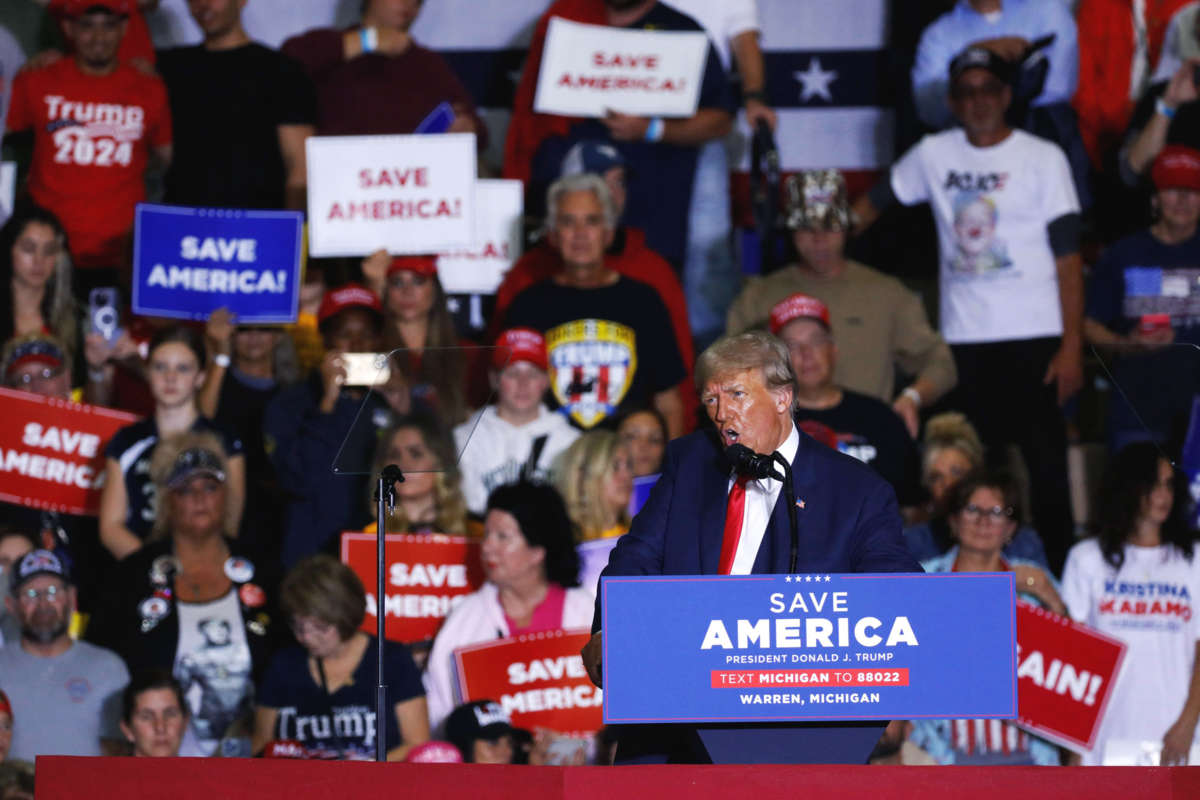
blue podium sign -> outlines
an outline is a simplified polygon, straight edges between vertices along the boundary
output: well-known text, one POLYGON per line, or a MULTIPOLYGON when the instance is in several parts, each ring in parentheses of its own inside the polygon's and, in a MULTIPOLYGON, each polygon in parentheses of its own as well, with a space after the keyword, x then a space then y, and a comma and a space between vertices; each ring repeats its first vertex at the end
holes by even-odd
POLYGON ((135 314, 188 319, 206 319, 212 311, 224 306, 236 315, 238 323, 284 323, 296 321, 299 295, 303 213, 292 211, 258 211, 138 204, 135 215, 134 274, 131 303, 135 314))
POLYGON ((1014 581, 1011 573, 957 573, 941 575, 895 574, 614 577, 602 578, 604 719, 605 723, 689 723, 940 718, 1016 718, 1017 708, 1014 581))

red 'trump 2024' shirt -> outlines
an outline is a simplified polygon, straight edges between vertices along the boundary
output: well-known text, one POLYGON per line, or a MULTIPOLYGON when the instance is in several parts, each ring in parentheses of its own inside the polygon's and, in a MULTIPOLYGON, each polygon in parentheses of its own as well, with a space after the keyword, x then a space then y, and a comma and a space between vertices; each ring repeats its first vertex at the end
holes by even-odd
POLYGON ((160 79, 123 64, 106 76, 84 75, 72 58, 64 58, 47 67, 18 74, 14 80, 7 124, 9 131, 34 130, 34 152, 29 177, 29 191, 34 201, 56 213, 68 232, 72 256, 79 267, 115 266, 122 260, 126 237, 132 229, 134 206, 146 196, 143 177, 151 148, 171 144, 172 134, 165 87, 160 79))

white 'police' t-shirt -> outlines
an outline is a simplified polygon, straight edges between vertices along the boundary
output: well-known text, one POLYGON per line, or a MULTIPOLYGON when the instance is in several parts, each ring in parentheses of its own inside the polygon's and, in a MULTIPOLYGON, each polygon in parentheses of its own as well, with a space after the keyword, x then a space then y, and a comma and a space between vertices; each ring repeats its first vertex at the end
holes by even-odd
POLYGON ((1128 649, 1104 715, 1094 751, 1084 754, 1084 764, 1101 764, 1109 741, 1160 743, 1183 709, 1187 697, 1200 627, 1198 595, 1200 591, 1200 550, 1189 560, 1175 546, 1143 547, 1125 545, 1123 566, 1116 571, 1105 561, 1096 539, 1088 539, 1072 547, 1064 568, 1061 594, 1072 618, 1127 643, 1128 649))
POLYGON ((984 148, 971 145, 959 127, 924 137, 892 167, 890 181, 895 198, 906 205, 930 202, 938 229, 940 261, 940 317, 943 336, 951 344, 1018 340, 1062 335, 1062 320, 1055 259, 1046 226, 1058 218, 1081 211, 1068 163, 1059 146, 1017 129, 999 144, 984 148))

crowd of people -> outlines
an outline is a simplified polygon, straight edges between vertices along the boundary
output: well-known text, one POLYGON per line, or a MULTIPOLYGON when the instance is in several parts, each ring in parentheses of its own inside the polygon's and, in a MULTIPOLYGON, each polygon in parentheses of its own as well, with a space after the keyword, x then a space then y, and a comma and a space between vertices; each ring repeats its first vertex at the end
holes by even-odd
MULTIPOLYGON (((1200 16, 1200 2, 973 0, 927 2, 905 103, 926 132, 856 198, 838 169, 814 169, 787 176, 780 203, 786 265, 765 274, 734 258, 729 144, 735 120, 775 127, 754 0, 553 0, 537 25, 516 91, 501 164, 481 163, 481 172, 524 180, 533 234, 500 285, 482 336, 454 319, 434 254, 307 260, 295 324, 247 326, 222 307, 196 325, 129 313, 134 207, 141 201, 238 209, 304 209, 308 137, 412 133, 442 103, 453 109, 448 131, 495 137, 447 61, 410 34, 424 0, 366 0, 353 27, 312 29, 271 48, 250 39, 242 15, 264 0, 186 0, 203 42, 156 51, 149 26, 158 0, 8 0, 0 11, 0 109, 6 155, 21 166, 16 203, 0 234, 0 374, 7 389, 125 410, 141 417, 105 442, 99 516, 0 504, 0 772, 42 754, 373 758, 376 745, 374 671, 380 648, 392 711, 381 726, 389 760, 540 764, 606 762, 608 746, 565 747, 554 731, 516 729, 498 698, 464 703, 454 679, 454 651, 492 639, 592 625, 596 573, 576 547, 625 535, 638 506, 635 487, 659 474, 672 439, 715 426, 696 384, 725 335, 764 330, 787 348, 793 417, 805 446, 829 447, 874 469, 893 489, 908 551, 929 572, 1013 571, 1022 599, 1125 641, 1129 651, 1093 751, 1073 754, 1007 721, 926 720, 890 727, 871 759, 880 763, 1101 764, 1146 743, 1163 764, 1187 763, 1200 716, 1200 619, 1194 502, 1179 462, 1200 376, 1200 16), (582 120, 533 111, 549 17, 617 28, 707 32, 711 41, 694 116, 668 119, 618 113, 582 120), (479 542, 483 585, 451 611, 435 638, 407 646, 362 632, 369 596, 356 572, 336 558, 343 531, 377 531, 374 479, 388 463, 402 468, 386 532, 466 536, 479 542), (900 206, 928 204, 938 236, 927 270, 936 276, 936 316, 889 268, 852 258, 853 241, 900 206), (1079 439, 1080 393, 1105 382, 1107 467, 1086 522, 1072 510, 1068 444, 1079 439)), ((0 799, 26 796, 27 773, 0 779, 0 799)))

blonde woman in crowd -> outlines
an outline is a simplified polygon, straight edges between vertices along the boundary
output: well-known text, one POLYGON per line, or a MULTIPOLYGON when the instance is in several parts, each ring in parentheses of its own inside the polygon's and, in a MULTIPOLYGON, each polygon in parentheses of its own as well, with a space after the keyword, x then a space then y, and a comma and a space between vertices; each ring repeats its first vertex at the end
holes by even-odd
MULTIPOLYGON (((923 561, 945 553, 954 542, 948 518, 947 506, 956 486, 968 475, 984 467, 984 448, 974 427, 963 413, 947 412, 930 418, 926 423, 922 459, 922 484, 929 493, 928 518, 905 529, 904 535, 910 554, 923 561)), ((1020 525, 1003 548, 1004 557, 1023 559, 1048 568, 1044 547, 1038 533, 1027 525, 1020 525)))
MULTIPOLYGON (((469 533, 466 505, 461 488, 456 456, 450 441, 434 424, 419 417, 410 417, 387 430, 380 437, 372 467, 372 475, 378 475, 387 464, 397 464, 401 469, 406 480, 395 484, 396 500, 395 509, 388 519, 388 533, 436 533, 461 535, 469 533)), ((373 481, 368 499, 371 514, 375 514, 374 485, 373 481)), ((375 531, 374 522, 366 530, 375 531)))
POLYGON ((565 500, 570 517, 578 529, 582 541, 617 537, 627 532, 631 521, 628 509, 632 491, 633 465, 629 447, 621 442, 617 434, 609 431, 592 431, 581 436, 558 459, 554 470, 556 486, 565 500))

